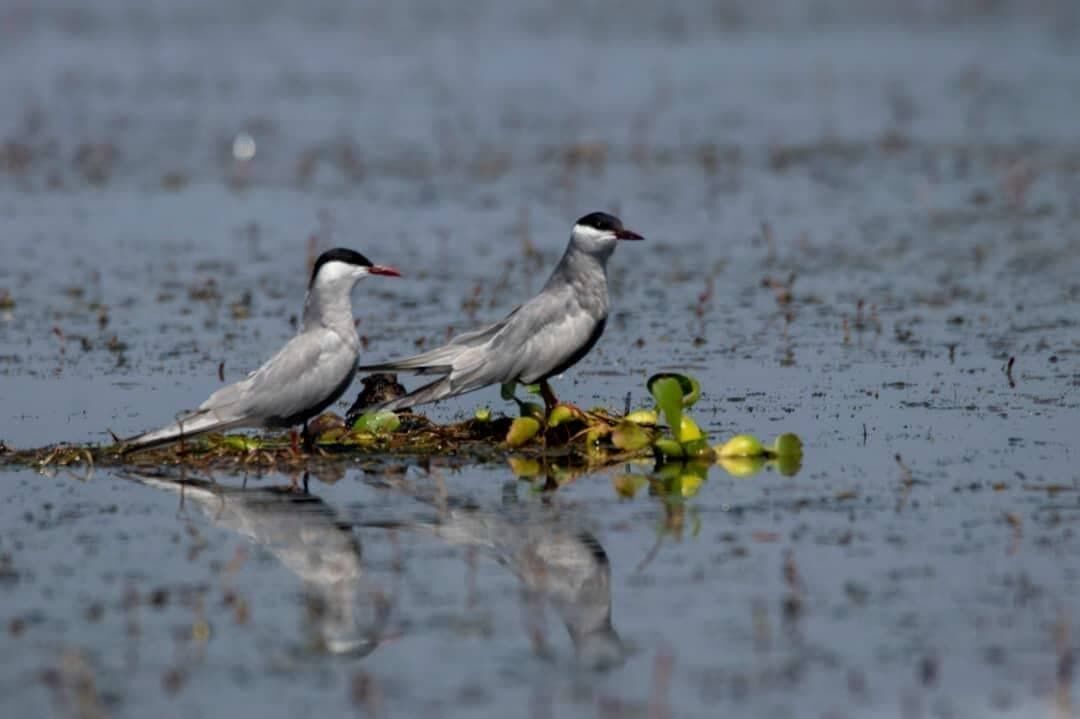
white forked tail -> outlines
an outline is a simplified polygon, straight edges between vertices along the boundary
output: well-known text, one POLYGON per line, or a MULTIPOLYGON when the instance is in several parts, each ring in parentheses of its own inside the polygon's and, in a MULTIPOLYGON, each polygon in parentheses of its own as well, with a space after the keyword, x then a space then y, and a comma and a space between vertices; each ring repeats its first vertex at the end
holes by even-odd
POLYGON ((142 434, 122 441, 126 451, 131 451, 149 448, 196 436, 210 431, 230 429, 242 425, 243 421, 228 417, 223 417, 213 410, 199 410, 180 418, 175 422, 159 429, 142 434))

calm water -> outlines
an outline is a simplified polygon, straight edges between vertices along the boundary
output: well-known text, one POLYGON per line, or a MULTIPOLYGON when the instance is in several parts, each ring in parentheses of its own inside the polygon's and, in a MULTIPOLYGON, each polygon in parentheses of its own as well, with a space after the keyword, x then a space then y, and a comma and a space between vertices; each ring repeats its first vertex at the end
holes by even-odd
MULTIPOLYGON (((1067 3, 952 9, 860 3, 571 6, 483 3, 454 11, 418 0, 386 8, 335 2, 150 5, 112 0, 84 10, 55 3, 5 3, 0 16, 0 294, 15 303, 0 310, 0 440, 12 447, 105 440, 161 424, 227 380, 243 377, 293 332, 309 249, 345 245, 403 270, 403 280, 365 280, 353 302, 371 361, 404 353, 507 311, 541 284, 579 214, 609 208, 650 241, 620 248, 611 265, 616 313, 601 344, 555 388, 577 404, 645 404, 644 378, 662 368, 692 371, 706 390, 694 413, 711 435, 799 433, 808 447, 800 474, 737 480, 716 467, 695 498, 674 505, 646 493, 620 501, 611 483, 624 468, 582 477, 546 495, 501 466, 313 465, 307 495, 284 491, 296 477, 4 473, 0 506, 0 704, 8 715, 167 716, 342 714, 385 716, 900 717, 1073 716, 1072 653, 1078 649, 1080 480, 1075 462, 1080 399, 1080 137, 1080 17, 1067 3)), ((429 408, 446 421, 484 404, 508 412, 494 389, 429 408)))

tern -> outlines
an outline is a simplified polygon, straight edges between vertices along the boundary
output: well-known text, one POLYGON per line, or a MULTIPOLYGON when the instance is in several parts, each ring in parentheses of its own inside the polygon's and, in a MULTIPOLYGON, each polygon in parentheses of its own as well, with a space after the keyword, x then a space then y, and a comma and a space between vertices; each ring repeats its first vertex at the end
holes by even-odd
POLYGON ((241 381, 224 387, 215 392, 194 411, 181 414, 175 422, 159 429, 122 441, 128 451, 153 447, 208 432, 244 427, 263 428, 303 426, 305 446, 310 450, 312 439, 307 432, 307 421, 335 402, 346 390, 354 377, 361 344, 355 325, 351 304, 351 292, 359 280, 368 275, 401 276, 395 268, 374 264, 359 252, 337 247, 320 255, 314 266, 305 299, 302 322, 298 333, 268 361, 241 381))
MULTIPOLYGON (((539 294, 513 310, 501 321, 454 337, 445 345, 405 359, 357 368, 365 372, 410 372, 422 375, 441 375, 438 379, 404 396, 378 405, 377 409, 398 410, 463 394, 497 383, 539 384, 548 414, 558 401, 547 380, 567 370, 585 356, 600 338, 608 317, 609 303, 606 265, 619 240, 643 240, 641 235, 625 228, 619 218, 603 212, 594 212, 582 217, 574 224, 566 251, 539 294)), ((361 408, 353 407, 350 416, 361 408)))

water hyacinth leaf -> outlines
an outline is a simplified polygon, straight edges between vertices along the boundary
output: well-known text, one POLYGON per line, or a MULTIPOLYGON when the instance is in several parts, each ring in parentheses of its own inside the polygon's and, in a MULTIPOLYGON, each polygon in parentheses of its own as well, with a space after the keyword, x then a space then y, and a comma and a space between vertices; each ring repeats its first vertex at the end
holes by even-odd
POLYGON ((757 457, 766 455, 766 451, 760 440, 753 436, 748 434, 741 434, 733 437, 716 449, 717 453, 720 457, 757 457))
POLYGON ((654 449, 664 458, 681 458, 685 456, 683 445, 677 441, 667 438, 659 438, 653 442, 654 449))
POLYGON ((637 424, 650 425, 654 425, 658 424, 659 418, 656 410, 646 409, 637 410, 625 416, 625 420, 637 424))
POLYGON ((504 383, 500 386, 500 395, 503 400, 508 401, 515 399, 516 384, 512 382, 504 383))
POLYGON ((678 441, 684 444, 703 439, 703 434, 697 424, 687 415, 683 414, 680 421, 677 437, 678 441))
POLYGON ((248 452, 256 450, 263 446, 262 441, 255 437, 251 437, 246 435, 227 435, 222 438, 221 444, 231 449, 244 452, 248 452))
POLYGON ((773 453, 778 457, 801 457, 803 452, 802 443, 800 439, 797 435, 790 433, 784 433, 777 437, 773 446, 773 453))
POLYGON ((663 413, 671 432, 675 434, 680 430, 682 415, 682 388, 677 379, 669 376, 663 376, 650 381, 649 388, 650 392, 656 400, 659 407, 663 413))
POLYGON ((389 410, 376 410, 367 412, 362 415, 354 422, 352 429, 356 431, 368 432, 374 434, 380 434, 391 433, 400 427, 400 420, 394 412, 389 410))
POLYGON ((682 443, 686 457, 690 459, 702 462, 712 462, 715 457, 715 452, 709 445, 707 439, 700 437, 697 439, 682 443))
POLYGON ((681 392, 681 403, 684 408, 688 408, 697 402, 700 397, 700 383, 694 378, 688 375, 677 373, 658 373, 651 376, 647 381, 647 387, 651 394, 656 397, 653 387, 656 382, 666 379, 673 379, 679 384, 681 392))
POLYGON ((767 461, 763 456, 748 457, 742 456, 720 456, 718 462, 723 469, 734 478, 748 478, 758 473, 765 465, 767 461))
POLYGON ((530 384, 524 385, 524 388, 527 393, 535 395, 539 395, 541 392, 539 383, 530 384))
POLYGON ((491 412, 490 408, 484 407, 480 407, 475 410, 474 415, 474 419, 479 422, 489 422, 491 419, 491 412))
POLYGON ((580 413, 575 409, 566 405, 560 404, 553 408, 547 419, 547 425, 550 427, 556 427, 567 422, 580 417, 580 413))
POLYGON ((515 419, 512 423, 506 437, 506 442, 509 447, 519 447, 525 444, 539 433, 541 426, 540 422, 534 417, 523 416, 515 419))
POLYGON ((637 451, 647 446, 651 443, 651 439, 648 433, 635 423, 623 419, 611 432, 611 440, 613 445, 617 448, 624 451, 637 451))

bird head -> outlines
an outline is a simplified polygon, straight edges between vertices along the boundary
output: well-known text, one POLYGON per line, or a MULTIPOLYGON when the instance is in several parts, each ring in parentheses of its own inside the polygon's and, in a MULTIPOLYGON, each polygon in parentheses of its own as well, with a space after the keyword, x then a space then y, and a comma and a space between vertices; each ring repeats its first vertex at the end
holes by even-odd
POLYGON ((399 271, 392 267, 374 264, 363 255, 355 251, 343 248, 335 248, 321 254, 315 262, 308 288, 327 287, 345 282, 350 286, 360 279, 368 275, 400 276, 399 271))
POLYGON ((610 214, 602 212, 593 212, 582 217, 574 224, 571 235, 571 243, 579 249, 592 255, 605 258, 613 252, 616 242, 623 240, 644 240, 642 236, 624 227, 620 219, 610 214))

